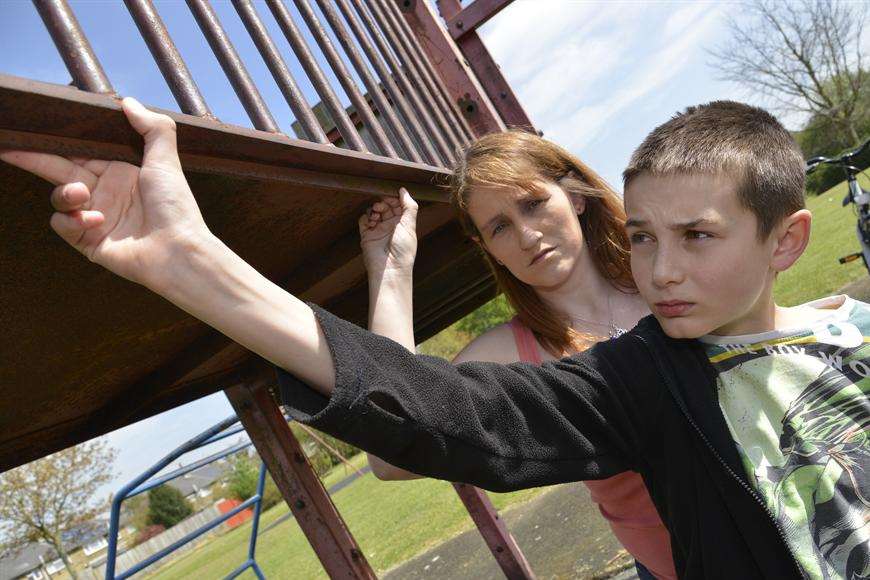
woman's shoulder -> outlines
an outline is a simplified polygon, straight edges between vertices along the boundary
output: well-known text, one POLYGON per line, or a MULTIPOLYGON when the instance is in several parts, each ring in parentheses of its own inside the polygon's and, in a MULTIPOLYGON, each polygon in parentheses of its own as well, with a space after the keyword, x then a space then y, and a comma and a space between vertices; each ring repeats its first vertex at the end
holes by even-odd
POLYGON ((452 361, 456 363, 474 361, 493 362, 503 364, 513 363, 519 361, 519 354, 510 322, 505 322, 488 330, 474 339, 461 350, 452 361))

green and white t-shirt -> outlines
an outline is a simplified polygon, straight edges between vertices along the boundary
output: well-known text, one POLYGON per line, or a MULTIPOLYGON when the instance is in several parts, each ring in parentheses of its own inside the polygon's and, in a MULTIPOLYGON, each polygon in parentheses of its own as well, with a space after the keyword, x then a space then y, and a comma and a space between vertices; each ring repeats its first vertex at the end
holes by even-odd
POLYGON ((710 362, 717 369, 719 402, 750 480, 785 533, 789 545, 808 578, 870 579, 870 386, 870 305, 839 295, 804 305, 830 312, 808 327, 741 336, 702 336, 710 362))

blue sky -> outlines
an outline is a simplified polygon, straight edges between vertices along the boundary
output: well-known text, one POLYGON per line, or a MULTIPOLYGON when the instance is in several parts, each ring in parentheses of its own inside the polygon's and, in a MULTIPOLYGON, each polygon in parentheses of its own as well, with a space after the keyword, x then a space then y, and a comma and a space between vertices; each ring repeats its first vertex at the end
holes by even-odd
MULTIPOLYGON (((633 149, 651 129, 688 105, 724 98, 754 101, 737 86, 717 80, 704 50, 725 40, 724 18, 738 5, 724 2, 588 2, 565 0, 517 0, 479 31, 535 124, 549 138, 568 148, 620 190, 620 175, 633 149)), ((179 110, 121 1, 72 1, 72 6, 116 90, 155 107, 179 110)), ((115 482, 104 491, 114 490, 188 438, 233 413, 222 394, 216 394, 107 435, 111 444, 120 450, 115 482)), ((71 80, 30 0, 0 0, 0 73, 65 84, 71 80)), ((172 36, 212 110, 224 122, 246 126, 251 125, 183 1, 155 1, 172 36)), ((283 131, 289 132, 292 115, 229 2, 214 1, 214 7, 283 131)), ((283 51, 296 78, 312 104, 318 100, 283 39, 267 8, 259 1, 257 7, 283 51)), ((784 122, 792 128, 801 120, 787 117, 784 122)))

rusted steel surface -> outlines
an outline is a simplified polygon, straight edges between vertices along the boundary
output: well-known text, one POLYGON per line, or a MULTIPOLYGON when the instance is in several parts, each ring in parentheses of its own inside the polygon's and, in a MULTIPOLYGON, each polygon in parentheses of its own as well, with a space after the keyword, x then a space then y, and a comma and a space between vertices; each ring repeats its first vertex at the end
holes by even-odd
POLYGON ((526 112, 481 39, 474 29, 493 16, 513 0, 477 0, 463 10, 459 0, 438 0, 438 7, 441 14, 464 56, 507 127, 515 127, 533 131, 534 127, 526 112))
POLYGON ((507 6, 514 0, 476 0, 463 9, 459 0, 437 0, 437 6, 441 16, 445 19, 448 30, 454 40, 459 40, 462 36, 472 33, 507 6))
POLYGON ((210 118, 214 118, 191 75, 183 59, 174 44, 161 18, 150 0, 124 0, 127 7, 179 106, 184 113, 210 118))
POLYGON ((427 1, 409 2, 402 14, 418 40, 427 58, 444 84, 452 102, 458 104, 463 115, 476 137, 493 132, 505 131, 506 127, 486 92, 466 62, 463 55, 427 1))
POLYGON ((98 93, 115 93, 89 42, 66 0, 32 0, 47 29, 76 86, 80 89, 98 93))
MULTIPOLYGON (((398 141, 408 157, 417 162, 424 162, 393 108, 388 101, 381 87, 370 71, 338 13, 330 0, 317 0, 318 6, 332 29, 354 69, 363 81, 369 96, 375 104, 378 111, 392 134, 398 141)), ((374 55, 375 59, 379 60, 378 56, 374 55)))
MULTIPOLYGON (((281 0, 267 0, 267 5, 278 23, 282 31, 329 113, 339 129, 344 140, 350 147, 358 151, 366 151, 365 145, 356 128, 350 120, 348 115, 336 94, 333 90, 286 6, 281 0)), ((242 1, 248 4, 251 0, 234 0, 234 4, 242 1)))
POLYGON ((457 108, 452 104, 440 79, 422 49, 418 40, 401 13, 394 0, 379 0, 395 23, 395 25, 400 32, 400 39, 405 43, 405 47, 415 66, 419 71, 426 84, 427 90, 435 96, 435 100, 438 106, 450 123, 449 130, 456 140, 455 142, 460 148, 467 138, 471 138, 471 132, 457 108))
MULTIPOLYGON (((61 241, 48 227, 50 183, 0 162, 0 192, 11 220, 0 220, 0 266, 5 274, 0 306, 6 331, 0 339, 0 396, 16 404, 0 407, 0 471, 4 470, 246 380, 251 354, 155 295, 92 264, 61 241)), ((358 323, 365 324, 367 308, 365 273, 358 245, 357 218, 377 194, 394 194, 401 184, 422 200, 419 218, 421 240, 415 296, 419 340, 434 334, 493 295, 492 279, 481 264, 476 247, 463 239, 438 184, 449 175, 445 169, 348 150, 174 113, 185 173, 211 231, 265 276, 303 298, 312 299, 358 323)), ((114 98, 56 85, 0 75, 0 148, 22 147, 68 155, 92 156, 139 162, 142 145, 114 98)))
POLYGON ((453 483, 454 487, 485 541, 506 577, 510 580, 530 580, 536 578, 525 557, 504 523, 485 491, 470 485, 459 483, 453 483))
POLYGON ((399 84, 413 107, 415 112, 425 127, 428 135, 421 141, 430 148, 432 155, 437 155, 437 164, 445 164, 450 163, 450 149, 430 112, 430 108, 423 101, 419 91, 419 86, 411 82, 396 57, 387 45, 384 35, 388 38, 392 46, 393 42, 389 37, 389 30, 382 30, 376 17, 361 0, 350 0, 376 45, 380 53, 385 59, 392 74, 399 84), (431 149, 433 145, 437 150, 437 154, 431 149))
POLYGON ((418 90, 438 125, 440 133, 447 145, 448 149, 447 154, 451 162, 455 160, 457 149, 462 145, 456 138, 451 127, 452 123, 445 114, 436 94, 428 89, 425 79, 411 50, 404 30, 400 25, 392 10, 391 0, 370 0, 369 6, 389 40, 391 47, 398 57, 404 69, 418 90))
POLYGON ((281 92, 300 124, 307 138, 318 143, 330 143, 326 135, 313 113, 311 108, 278 49, 258 15, 252 3, 247 1, 234 1, 233 5, 272 75, 281 92))
POLYGON ((226 395, 250 437, 257 451, 269 470, 275 483, 330 578, 376 579, 374 573, 312 467, 274 400, 269 393, 265 381, 261 379, 256 383, 236 386, 226 390, 226 395))
POLYGON ((372 138, 380 153, 390 157, 397 157, 396 151, 362 93, 359 89, 331 41, 325 29, 315 14, 308 0, 294 0, 294 3, 340 84, 371 134, 372 138))
POLYGON ((277 125, 243 63, 228 37, 211 5, 208 0, 187 0, 188 5, 198 24, 245 109, 255 128, 265 131, 280 132, 277 125))

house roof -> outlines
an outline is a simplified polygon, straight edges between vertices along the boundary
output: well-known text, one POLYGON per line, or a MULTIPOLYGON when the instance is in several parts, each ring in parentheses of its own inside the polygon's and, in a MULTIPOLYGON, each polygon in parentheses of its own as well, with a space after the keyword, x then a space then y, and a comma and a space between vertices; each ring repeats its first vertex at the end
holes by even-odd
POLYGON ((232 469, 227 463, 219 463, 215 462, 203 466, 182 476, 172 480, 167 484, 177 489, 186 497, 198 490, 206 489, 232 469))

